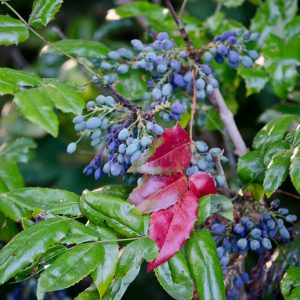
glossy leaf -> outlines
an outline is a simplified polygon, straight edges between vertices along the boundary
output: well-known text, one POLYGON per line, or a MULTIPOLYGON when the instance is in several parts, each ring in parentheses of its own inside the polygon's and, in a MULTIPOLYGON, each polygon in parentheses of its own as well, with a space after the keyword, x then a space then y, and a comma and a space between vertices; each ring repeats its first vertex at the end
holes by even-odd
POLYGON ((63 1, 64 0, 34 0, 32 11, 29 18, 29 24, 34 27, 39 28, 41 28, 45 26, 52 20, 53 20, 56 14, 59 10, 63 1))
POLYGON ((284 181, 288 175, 289 168, 290 164, 291 152, 289 151, 285 151, 274 155, 266 170, 265 178, 263 184, 264 190, 268 193, 273 193, 284 181))
POLYGON ((0 155, 0 159, 3 160, 12 160, 16 162, 23 163, 29 162, 27 161, 32 158, 34 154, 33 153, 32 149, 36 148, 37 146, 35 142, 31 139, 27 138, 18 138, 13 141, 6 144, 2 144, 1 146, 0 155))
POLYGON ((124 200, 127 199, 129 193, 129 189, 121 186, 108 186, 93 192, 85 191, 81 198, 81 209, 84 215, 88 217, 94 224, 100 224, 104 222, 113 229, 125 236, 132 237, 143 235, 147 233, 147 218, 143 217, 134 207, 124 200), (122 194, 121 191, 127 191, 127 193, 122 194))
POLYGON ((31 90, 26 90, 19 92, 15 94, 14 100, 24 117, 30 121, 43 129, 50 134, 55 137, 58 135, 58 119, 56 115, 53 111, 54 107, 53 103, 48 100, 50 99, 45 98, 45 92, 41 89, 29 89, 31 90))
POLYGON ((116 272, 115 277, 103 299, 107 300, 109 299, 120 300, 124 294, 126 290, 130 284, 137 276, 140 270, 143 259, 147 261, 151 261, 156 257, 158 253, 157 248, 154 242, 147 238, 142 238, 132 242, 125 247, 123 252, 120 258, 118 263, 116 272))
POLYGON ((300 269, 298 268, 289 268, 281 280, 280 287, 285 300, 296 300, 300 298, 300 269))
POLYGON ((103 250, 102 245, 97 243, 92 242, 76 246, 72 248, 58 257, 53 264, 52 264, 43 272, 38 281, 37 294, 38 300, 42 300, 46 292, 54 291, 64 289, 73 285, 81 280, 91 273, 97 266, 103 258, 103 250))
POLYGON ((172 298, 179 300, 188 299, 192 299, 193 293, 193 283, 189 269, 188 264, 184 255, 180 250, 178 253, 169 260, 155 269, 155 274, 158 280, 161 285, 167 292, 172 298))
POLYGON ((28 28, 24 25, 22 21, 16 19, 11 17, 8 15, 0 15, 0 45, 6 45, 17 44, 21 42, 23 42, 28 39, 29 35, 29 33, 28 28))
POLYGON ((264 87, 268 81, 269 79, 268 75, 265 70, 261 68, 261 69, 256 68, 256 69, 241 67, 239 67, 238 70, 239 75, 242 76, 245 81, 246 85, 247 92, 247 96, 251 95, 255 93, 259 93, 264 87))
POLYGON ((138 187, 133 190, 129 197, 129 202, 135 205, 137 209, 142 213, 148 213, 153 212, 170 207, 172 205, 181 200, 183 195, 187 192, 188 186, 186 176, 182 173, 178 173, 171 176, 146 176, 138 187))
POLYGON ((37 75, 30 73, 18 70, 16 70, 8 68, 0 68, 0 95, 12 94, 17 92, 21 90, 21 88, 28 87, 32 87, 37 86, 42 83, 42 80, 37 75))
POLYGON ((66 191, 57 189, 37 188, 23 188, 15 191, 0 194, 0 206, 5 205, 16 205, 20 207, 25 209, 32 210, 36 208, 43 210, 54 215, 59 214, 74 216, 80 215, 79 196, 71 192, 66 191))
POLYGON ((5 215, 0 212, 0 229, 1 227, 0 234, 0 240, 6 243, 8 243, 19 231, 17 224, 16 224, 11 220, 5 217, 5 215))
POLYGON ((191 157, 190 139, 186 131, 181 128, 179 124, 178 124, 173 127, 166 130, 163 135, 155 139, 146 153, 141 156, 131 167, 128 172, 135 172, 154 175, 156 174, 163 175, 170 175, 185 170, 189 166, 191 157))
POLYGON ((22 175, 19 170, 16 163, 13 161, 8 161, 2 160, 0 166, 0 193, 6 192, 20 188, 24 186, 24 181, 22 175))
POLYGON ((57 48, 58 49, 64 52, 73 56, 82 57, 101 57, 106 56, 108 52, 108 48, 103 44, 95 41, 80 40, 70 39, 66 39, 68 40, 63 40, 55 42, 52 44, 56 47, 47 46, 42 49, 42 54, 44 53, 53 52, 57 52, 57 48))
POLYGON ((284 115, 284 116, 277 118, 274 119, 267 123, 256 135, 253 141, 253 147, 257 149, 261 149, 273 143, 282 139, 284 135, 288 130, 292 122, 292 121, 297 119, 297 115, 284 115))
POLYGON ((190 238, 187 242, 185 247, 187 259, 189 266, 199 299, 203 299, 226 300, 225 291, 223 279, 223 275, 218 256, 217 257, 215 242, 211 236, 208 231, 202 230, 198 230, 193 232, 190 238))
POLYGON ((192 232, 197 217, 198 199, 193 193, 187 192, 181 201, 170 207, 152 214, 150 222, 149 237, 155 241, 160 251, 158 257, 148 265, 148 272, 165 262, 175 255, 181 248, 192 232))
POLYGON ((87 289, 79 294, 74 300, 100 300, 99 294, 97 290, 94 286, 88 288, 87 289))
POLYGON ((213 178, 206 173, 204 172, 197 172, 189 177, 189 190, 198 198, 202 197, 209 194, 214 194, 217 192, 215 184, 213 178))
POLYGON ((221 0, 221 3, 225 6, 230 8, 234 8, 239 6, 243 4, 244 0, 221 0))
POLYGON ((290 176, 293 184, 298 193, 300 193, 300 145, 299 145, 295 148, 294 149, 291 157, 290 172, 290 176))
POLYGON ((289 149, 289 144, 284 141, 281 141, 283 140, 272 143, 266 150, 264 156, 264 163, 267 167, 268 166, 274 155, 278 154, 280 151, 280 153, 285 151, 289 149))
POLYGON ((39 255, 44 253, 53 245, 65 237, 69 229, 68 220, 60 218, 51 218, 32 226, 16 235, 0 252, 0 285, 14 276, 28 264, 34 261, 39 255))
POLYGON ((127 99, 130 100, 137 100, 143 97, 145 94, 147 90, 147 85, 146 74, 142 72, 138 72, 134 71, 136 72, 131 72, 128 74, 123 75, 119 75, 119 80, 117 84, 116 85, 116 90, 123 96, 127 99))
POLYGON ((262 183, 264 179, 264 171, 265 173, 263 158, 260 152, 261 151, 250 151, 240 158, 238 162, 238 168, 237 170, 239 177, 244 184, 255 183, 262 183))
POLYGON ((233 221, 233 205, 230 199, 222 195, 209 195, 202 197, 199 202, 198 217, 196 224, 197 226, 204 222, 207 218, 213 214, 219 214, 231 221, 233 221))
POLYGON ((109 286, 111 282, 116 271, 117 265, 119 258, 119 247, 117 242, 111 242, 117 239, 114 233, 107 229, 103 227, 97 227, 97 230, 100 236, 100 241, 111 241, 109 242, 102 243, 103 249, 103 259, 98 265, 94 272, 92 274, 93 281, 96 286, 98 290, 98 294, 100 294, 100 298, 102 298, 109 286))
POLYGON ((287 40, 283 39, 272 34, 270 34, 265 41, 262 49, 263 55, 265 58, 265 67, 270 76, 273 88, 275 92, 279 97, 284 98, 294 89, 298 75, 297 71, 296 66, 300 61, 299 53, 300 51, 299 38, 297 37, 287 40))

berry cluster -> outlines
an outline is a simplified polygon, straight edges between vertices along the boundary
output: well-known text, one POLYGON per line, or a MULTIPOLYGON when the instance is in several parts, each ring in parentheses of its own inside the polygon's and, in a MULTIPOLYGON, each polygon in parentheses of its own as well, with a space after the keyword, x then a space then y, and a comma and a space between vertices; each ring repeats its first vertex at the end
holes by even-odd
POLYGON ((149 147, 154 137, 161 135, 165 130, 159 125, 141 118, 138 121, 132 117, 132 112, 116 102, 112 96, 98 95, 94 101, 89 101, 86 106, 87 111, 87 115, 78 115, 72 120, 75 126, 75 130, 80 133, 80 138, 75 142, 70 143, 67 148, 67 152, 71 154, 75 152, 77 147, 77 143, 84 137, 90 138, 92 146, 100 149, 95 157, 84 170, 85 175, 93 174, 96 180, 100 179, 103 173, 113 176, 124 176, 126 172, 133 162, 138 159, 141 154, 149 147), (106 156, 106 160, 102 168, 103 156, 106 156))
MULTIPOLYGON (((287 228, 287 224, 293 223, 297 221, 297 216, 290 214, 286 208, 279 208, 279 200, 272 201, 270 210, 259 211, 254 217, 246 216, 241 217, 238 223, 225 225, 216 221, 210 226, 210 229, 216 242, 217 248, 217 252, 224 274, 228 274, 228 272, 234 270, 233 274, 236 274, 235 266, 230 266, 231 257, 238 255, 246 256, 249 250, 250 250, 261 255, 266 251, 270 251, 272 248, 272 241, 283 243, 290 242, 293 227, 287 228)), ((238 290, 248 283, 250 277, 243 274, 232 276, 231 280, 233 284, 229 290, 227 299, 233 300, 238 299, 238 290)))
POLYGON ((203 141, 199 140, 194 142, 193 154, 190 167, 186 171, 187 176, 190 176, 200 171, 205 172, 209 174, 213 177, 215 181, 218 186, 223 186, 225 182, 224 177, 217 172, 216 168, 216 164, 215 159, 216 159, 223 163, 227 162, 227 158, 221 154, 224 152, 219 148, 215 147, 211 148, 203 141))

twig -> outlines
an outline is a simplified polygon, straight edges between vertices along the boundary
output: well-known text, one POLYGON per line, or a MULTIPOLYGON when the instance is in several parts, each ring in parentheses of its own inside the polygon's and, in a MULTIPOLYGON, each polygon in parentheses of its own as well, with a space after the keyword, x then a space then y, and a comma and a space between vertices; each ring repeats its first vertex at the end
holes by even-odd
POLYGON ((189 0, 183 0, 182 7, 181 5, 179 16, 180 20, 182 20, 185 8, 188 1, 189 0))
POLYGON ((179 30, 184 40, 187 45, 188 50, 190 54, 193 54, 195 50, 194 46, 187 33, 185 29, 182 25, 181 21, 178 17, 174 8, 170 0, 166 0, 166 5, 168 8, 179 30))
POLYGON ((292 197, 298 200, 300 200, 300 196, 295 195, 291 193, 283 191, 284 190, 278 190, 275 192, 279 193, 292 197))
POLYGON ((220 155, 212 154, 212 157, 216 165, 217 170, 220 176, 222 176, 224 180, 224 186, 223 186, 225 191, 229 191, 228 183, 227 183, 223 168, 220 161, 220 156, 224 154, 222 152, 220 155))
POLYGON ((244 141, 240 133, 234 120, 232 112, 229 110, 219 89, 214 89, 213 93, 211 94, 210 99, 211 102, 215 107, 219 113, 220 117, 223 122, 226 129, 231 139, 231 140, 235 147, 235 153, 238 157, 242 156, 248 152, 248 150, 244 141))
POLYGON ((193 100, 191 116, 189 132, 190 138, 192 141, 193 133, 193 123, 196 110, 197 91, 196 86, 196 72, 195 68, 192 69, 193 87, 193 100))
POLYGON ((128 108, 133 111, 135 111, 137 110, 137 106, 132 103, 117 92, 117 91, 112 85, 108 84, 106 84, 106 86, 111 92, 114 96, 116 100, 124 106, 128 108))

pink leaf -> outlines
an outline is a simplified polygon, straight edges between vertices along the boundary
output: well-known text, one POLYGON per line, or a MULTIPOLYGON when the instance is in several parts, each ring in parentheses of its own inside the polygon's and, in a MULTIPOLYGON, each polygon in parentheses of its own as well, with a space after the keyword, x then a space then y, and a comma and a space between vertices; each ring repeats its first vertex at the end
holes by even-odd
POLYGON ((190 140, 189 136, 186 131, 181 128, 179 124, 178 124, 173 127, 166 130, 163 135, 155 139, 146 153, 139 158, 131 167, 128 172, 138 172, 138 173, 155 175, 156 174, 165 175, 169 175, 180 172, 184 170, 189 166, 191 158, 190 140))
POLYGON ((149 237, 156 242, 160 250, 159 255, 155 260, 148 264, 148 271, 152 270, 168 260, 178 252, 189 237, 193 229, 195 221, 196 221, 198 212, 198 199, 192 192, 187 192, 181 201, 172 206, 167 209, 156 212, 151 215, 149 234, 149 237))
POLYGON ((177 173, 171 176, 161 176, 157 175, 153 176, 145 176, 140 186, 139 186, 133 190, 129 197, 129 202, 135 205, 138 210, 142 213, 148 213, 158 211, 158 210, 167 208, 174 204, 178 201, 182 199, 183 195, 187 192, 188 186, 186 176, 182 173, 177 173))

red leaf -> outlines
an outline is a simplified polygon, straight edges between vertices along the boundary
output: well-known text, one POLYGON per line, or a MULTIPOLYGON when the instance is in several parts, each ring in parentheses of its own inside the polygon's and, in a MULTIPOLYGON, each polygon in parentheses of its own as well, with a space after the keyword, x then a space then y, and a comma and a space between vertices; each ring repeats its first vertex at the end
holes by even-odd
POLYGON ((142 213, 148 213, 153 212, 170 207, 178 201, 182 199, 182 196, 186 193, 188 189, 188 185, 186 177, 183 173, 178 173, 171 176, 158 176, 160 175, 150 176, 148 175, 143 178, 141 185, 136 188, 132 192, 129 197, 129 202, 135 205, 138 210, 142 213))
POLYGON ((193 229, 195 221, 196 221, 198 212, 198 199, 192 192, 187 192, 181 201, 172 206, 167 209, 156 212, 151 215, 149 234, 149 237, 156 242, 160 250, 159 255, 155 260, 148 264, 148 271, 152 270, 168 260, 178 252, 189 237, 193 229))
POLYGON ((209 194, 216 194, 217 191, 216 188, 214 180, 206 173, 202 172, 197 172, 189 177, 189 190, 195 195, 199 198, 209 194))
POLYGON ((191 158, 190 140, 189 136, 186 131, 181 128, 179 124, 178 124, 173 127, 166 130, 161 137, 156 138, 152 143, 150 147, 145 154, 140 157, 131 167, 128 171, 131 172, 138 172, 138 173, 155 175, 156 174, 165 175, 169 175, 180 172, 184 170, 189 166, 191 158))

